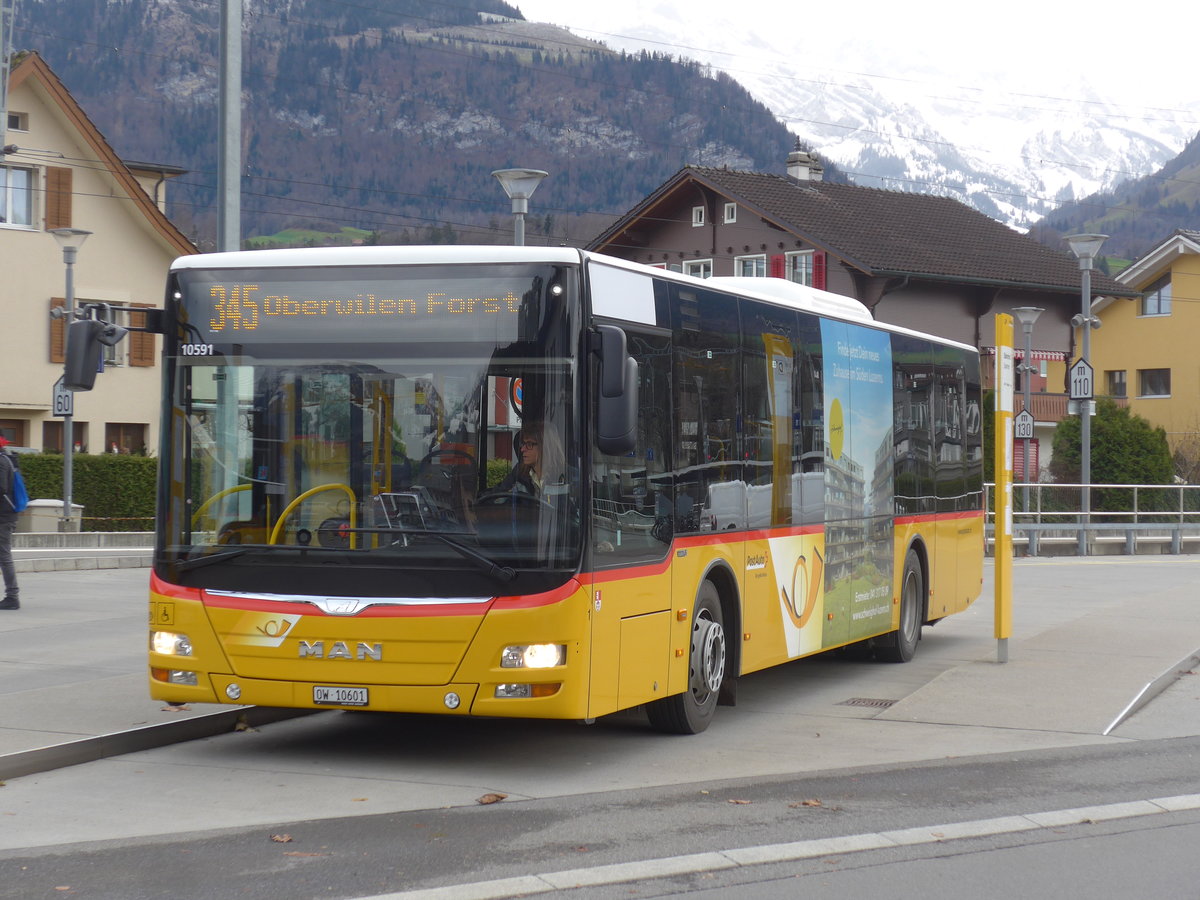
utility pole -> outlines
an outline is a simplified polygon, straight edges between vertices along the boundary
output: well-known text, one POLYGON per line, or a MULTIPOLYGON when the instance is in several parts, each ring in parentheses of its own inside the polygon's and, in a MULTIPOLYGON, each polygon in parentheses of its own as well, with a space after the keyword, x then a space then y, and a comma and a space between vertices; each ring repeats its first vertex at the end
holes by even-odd
POLYGON ((240 250, 240 210, 242 47, 242 0, 221 0, 220 33, 219 121, 218 130, 219 151, 218 168, 218 251, 240 250))
POLYGON ((13 39, 12 35, 14 26, 17 0, 0 0, 0 148, 3 147, 8 122, 7 113, 7 102, 13 39))

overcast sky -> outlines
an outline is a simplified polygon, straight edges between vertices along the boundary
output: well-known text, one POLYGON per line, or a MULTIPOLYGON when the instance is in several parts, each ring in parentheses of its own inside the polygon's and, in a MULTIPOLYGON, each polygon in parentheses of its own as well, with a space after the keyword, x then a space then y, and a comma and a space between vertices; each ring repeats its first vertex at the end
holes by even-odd
POLYGON ((616 46, 630 46, 619 36, 633 37, 647 27, 655 42, 645 46, 680 55, 694 55, 688 48, 722 49, 736 43, 738 50, 719 65, 736 77, 738 69, 758 67, 766 57, 787 57, 802 77, 805 70, 912 79, 930 86, 979 88, 1079 100, 1099 100, 1141 108, 1164 107, 1200 110, 1200 95, 1192 69, 1196 55, 1194 10, 1187 4, 1131 4, 1124 0, 1097 0, 1083 5, 1052 0, 1012 0, 1004 4, 970 4, 957 0, 917 0, 906 5, 884 0, 853 0, 849 3, 810 5, 787 0, 596 0, 511 0, 529 20, 553 23, 616 46))

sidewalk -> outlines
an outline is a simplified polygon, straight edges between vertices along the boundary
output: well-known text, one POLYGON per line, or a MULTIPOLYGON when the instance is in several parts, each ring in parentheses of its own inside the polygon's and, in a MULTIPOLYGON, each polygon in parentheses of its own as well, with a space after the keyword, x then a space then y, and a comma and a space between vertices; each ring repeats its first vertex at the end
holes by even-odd
MULTIPOLYGON (((1022 559, 1015 563, 1014 633, 1005 665, 996 662, 990 560, 981 597, 970 610, 927 629, 915 662, 902 666, 874 664, 811 669, 820 673, 802 693, 780 685, 797 674, 786 667, 744 679, 738 710, 718 710, 718 718, 767 712, 780 721, 798 716, 834 718, 858 729, 853 753, 830 732, 805 767, 843 767, 870 750, 880 762, 895 753, 911 759, 914 749, 932 759, 960 753, 1007 752, 1028 745, 1061 746, 1120 739, 1122 722, 1200 663, 1200 557, 1022 559), (891 748, 893 723, 919 724, 928 746, 891 748), (846 709, 845 696, 856 696, 895 699, 888 708, 868 711, 846 709)), ((148 698, 145 672, 147 569, 126 567, 88 572, 36 571, 21 575, 22 609, 0 613, 0 780, 231 730, 241 717, 256 725, 297 712, 204 705, 176 710, 148 698)), ((1182 734, 1200 734, 1200 699, 1166 725, 1182 734)), ((691 739, 717 746, 716 734, 691 739)))

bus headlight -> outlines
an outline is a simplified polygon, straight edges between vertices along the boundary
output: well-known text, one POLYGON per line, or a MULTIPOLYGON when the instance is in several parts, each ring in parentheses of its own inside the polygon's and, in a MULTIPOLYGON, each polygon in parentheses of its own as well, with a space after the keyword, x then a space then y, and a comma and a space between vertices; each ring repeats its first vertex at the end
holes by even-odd
POLYGON ((150 649, 157 654, 177 656, 192 656, 192 646, 187 635, 161 631, 152 631, 150 635, 150 649))
POLYGON ((531 645, 516 645, 505 647, 502 654, 501 667, 507 668, 545 669, 563 665, 565 661, 566 651, 565 645, 557 644, 535 644, 531 645))

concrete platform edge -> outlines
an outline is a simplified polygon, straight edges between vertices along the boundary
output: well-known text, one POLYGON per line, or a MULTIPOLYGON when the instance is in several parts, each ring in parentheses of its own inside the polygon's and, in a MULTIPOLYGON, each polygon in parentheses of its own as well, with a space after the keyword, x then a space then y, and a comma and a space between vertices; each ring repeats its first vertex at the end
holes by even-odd
POLYGON ((181 720, 175 723, 150 725, 128 731, 95 736, 55 745, 0 756, 0 781, 177 743, 212 736, 234 730, 240 723, 253 727, 313 714, 322 710, 292 709, 261 707, 236 707, 231 709, 181 720))
POLYGON ((1154 680, 1146 685, 1102 733, 1105 737, 1180 678, 1183 673, 1200 665, 1200 648, 1195 652, 1169 667, 1154 680))

